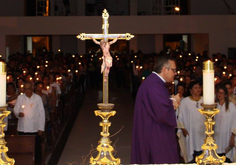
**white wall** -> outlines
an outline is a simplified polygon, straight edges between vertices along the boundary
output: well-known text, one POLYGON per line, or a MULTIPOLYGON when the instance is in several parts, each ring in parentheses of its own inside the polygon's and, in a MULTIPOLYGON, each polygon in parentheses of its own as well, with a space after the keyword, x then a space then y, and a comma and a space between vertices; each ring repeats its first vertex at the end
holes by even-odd
MULTIPOLYGON (((109 33, 129 33, 137 35, 141 35, 172 34, 209 34, 209 54, 219 52, 227 54, 229 47, 236 47, 236 15, 220 15, 200 16, 193 15, 195 16, 130 16, 126 17, 122 16, 109 16, 109 33)), ((7 35, 76 35, 83 32, 88 33, 102 33, 102 18, 99 16, 89 17, 81 16, 74 16, 72 17, 0 17, 0 54, 5 54, 6 47, 5 40, 7 35)), ((155 42, 155 38, 150 37, 142 37, 137 39, 137 49, 143 49, 146 51, 155 51, 155 43, 150 42, 155 42), (143 40, 150 40, 147 43, 143 40)), ((78 51, 79 41, 75 44, 76 38, 71 37, 73 43, 70 48, 74 50, 74 45, 77 45, 76 51, 78 51)), ((78 52, 82 54, 86 52, 78 52)), ((82 45, 80 50, 83 50, 82 45)), ((65 40, 68 41, 69 37, 65 40)), ((195 53, 201 53, 200 51, 195 53)))

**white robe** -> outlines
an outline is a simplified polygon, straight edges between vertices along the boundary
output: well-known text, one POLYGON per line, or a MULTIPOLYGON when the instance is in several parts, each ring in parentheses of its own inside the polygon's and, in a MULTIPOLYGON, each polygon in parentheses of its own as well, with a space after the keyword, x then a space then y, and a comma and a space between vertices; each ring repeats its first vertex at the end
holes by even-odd
POLYGON ((44 131, 45 123, 45 112, 42 100, 40 96, 36 94, 32 93, 34 94, 29 98, 24 94, 18 96, 14 109, 14 113, 18 120, 17 130, 20 132, 29 133, 33 133, 38 132, 38 130, 44 131), (21 112, 24 113, 24 117, 19 117, 19 113, 21 112))
MULTIPOLYGON (((218 115, 217 113, 215 116, 215 123, 214 132, 215 130, 214 136, 215 142, 217 145, 218 146, 217 153, 225 153, 225 149, 229 146, 230 138, 233 131, 234 135, 236 132, 236 109, 235 105, 231 102, 230 101, 228 110, 226 112, 225 103, 221 106, 220 104, 217 104, 217 109, 221 110, 220 111, 218 115)), ((233 161, 234 156, 235 152, 235 147, 233 147, 226 155, 226 157, 233 161)))
MULTIPOLYGON (((192 160, 194 151, 201 151, 202 149, 201 147, 204 143, 205 136, 205 132, 206 128, 204 123, 206 118, 197 110, 199 109, 203 109, 204 108, 200 106, 203 101, 202 97, 198 102, 198 109, 197 107, 197 101, 195 101, 191 100, 188 96, 182 100, 180 105, 179 108, 178 127, 178 128, 184 128, 188 131, 189 135, 183 138, 185 143, 184 146, 186 147, 186 151, 183 151, 181 147, 181 150, 182 154, 185 154, 186 163, 192 160)), ((178 129, 178 134, 182 133, 182 129, 178 129)), ((182 144, 179 145, 182 146, 182 144)))

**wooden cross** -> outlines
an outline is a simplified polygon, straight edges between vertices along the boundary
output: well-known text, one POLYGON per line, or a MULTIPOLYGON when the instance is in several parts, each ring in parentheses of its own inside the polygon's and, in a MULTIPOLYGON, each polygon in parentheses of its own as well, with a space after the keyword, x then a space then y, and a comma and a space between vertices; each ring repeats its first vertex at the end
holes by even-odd
MULTIPOLYGON (((116 39, 122 39, 129 40, 133 38, 134 36, 129 33, 121 34, 110 34, 108 33, 109 25, 108 21, 109 15, 106 9, 105 8, 102 15, 103 19, 103 23, 102 27, 103 31, 103 34, 91 34, 81 33, 81 34, 77 36, 77 38, 82 40, 93 39, 96 44, 96 39, 100 39, 106 42, 107 43, 109 43, 109 39, 114 39, 112 40, 116 41, 116 39)), ((103 103, 108 104, 108 77, 106 77, 106 81, 104 81, 105 77, 105 73, 103 70, 103 103)), ((103 57, 103 59, 105 55, 103 50, 103 57)))

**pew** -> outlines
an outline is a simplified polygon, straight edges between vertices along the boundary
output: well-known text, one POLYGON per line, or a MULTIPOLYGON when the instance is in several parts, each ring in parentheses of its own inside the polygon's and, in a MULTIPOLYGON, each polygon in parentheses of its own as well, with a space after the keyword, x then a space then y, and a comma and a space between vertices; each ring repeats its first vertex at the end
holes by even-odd
POLYGON ((7 146, 9 150, 8 150, 7 154, 9 158, 11 158, 15 159, 15 165, 34 165, 35 163, 35 136, 33 135, 26 135, 22 136, 16 135, 6 135, 5 137, 5 141, 7 142, 6 146, 7 146))

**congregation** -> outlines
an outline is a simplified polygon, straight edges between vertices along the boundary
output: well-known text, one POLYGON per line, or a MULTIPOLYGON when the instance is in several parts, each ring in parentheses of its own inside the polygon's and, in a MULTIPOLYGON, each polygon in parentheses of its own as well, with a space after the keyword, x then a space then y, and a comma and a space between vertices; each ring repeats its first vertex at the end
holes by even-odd
MULTIPOLYGON (((8 110, 12 112, 8 119, 8 124, 5 130, 6 135, 30 133, 34 133, 39 140, 36 140, 37 153, 41 152, 40 156, 37 160, 43 161, 43 154, 46 154, 40 145, 44 141, 48 147, 52 149, 55 144, 55 140, 59 133, 62 126, 69 118, 75 108, 76 96, 85 94, 87 86, 102 88, 102 74, 100 73, 102 61, 102 52, 91 52, 85 55, 73 54, 63 54, 61 51, 56 54, 46 51, 38 53, 37 55, 16 53, 9 56, 7 64, 7 96, 8 110), (44 110, 45 113, 24 114, 37 123, 37 131, 23 125, 32 125, 23 119, 20 113, 27 113, 27 110, 34 108, 34 105, 39 105, 43 107, 38 111, 44 110), (30 100, 26 99, 36 94, 37 98, 30 100), (42 99, 38 99, 40 95, 42 99)), ((177 132, 181 144, 186 144, 187 154, 182 152, 180 144, 180 156, 183 162, 194 162, 194 158, 201 153, 201 146, 203 142, 205 129, 204 122, 204 117, 196 110, 201 108, 202 98, 202 63, 207 60, 210 59, 214 62, 215 74, 215 83, 217 108, 223 111, 216 118, 219 124, 215 126, 216 138, 216 142, 220 149, 219 154, 226 154, 224 149, 228 147, 227 153, 228 163, 233 161, 234 150, 232 144, 234 140, 231 134, 232 130, 236 132, 236 128, 234 120, 236 111, 235 102, 236 104, 236 74, 235 59, 229 59, 224 55, 219 53, 213 54, 210 58, 206 51, 201 54, 196 54, 188 52, 181 53, 176 51, 145 54, 140 51, 136 53, 113 53, 113 63, 110 71, 109 82, 114 84, 118 87, 129 87, 134 101, 139 87, 146 78, 152 73, 154 65, 161 54, 175 59, 177 65, 175 80, 178 80, 178 84, 172 83, 166 84, 170 95, 178 91, 182 102, 176 112, 179 130, 177 132), (196 127, 203 133, 196 136, 192 130, 198 131, 196 127), (189 136, 190 138, 186 141, 181 141, 181 132, 183 137, 189 136), (226 112, 229 118, 223 117, 226 112), (190 109, 192 114, 189 117, 190 109), (195 115, 199 113, 199 118, 195 115), (191 121, 192 125, 188 122, 191 121)))

